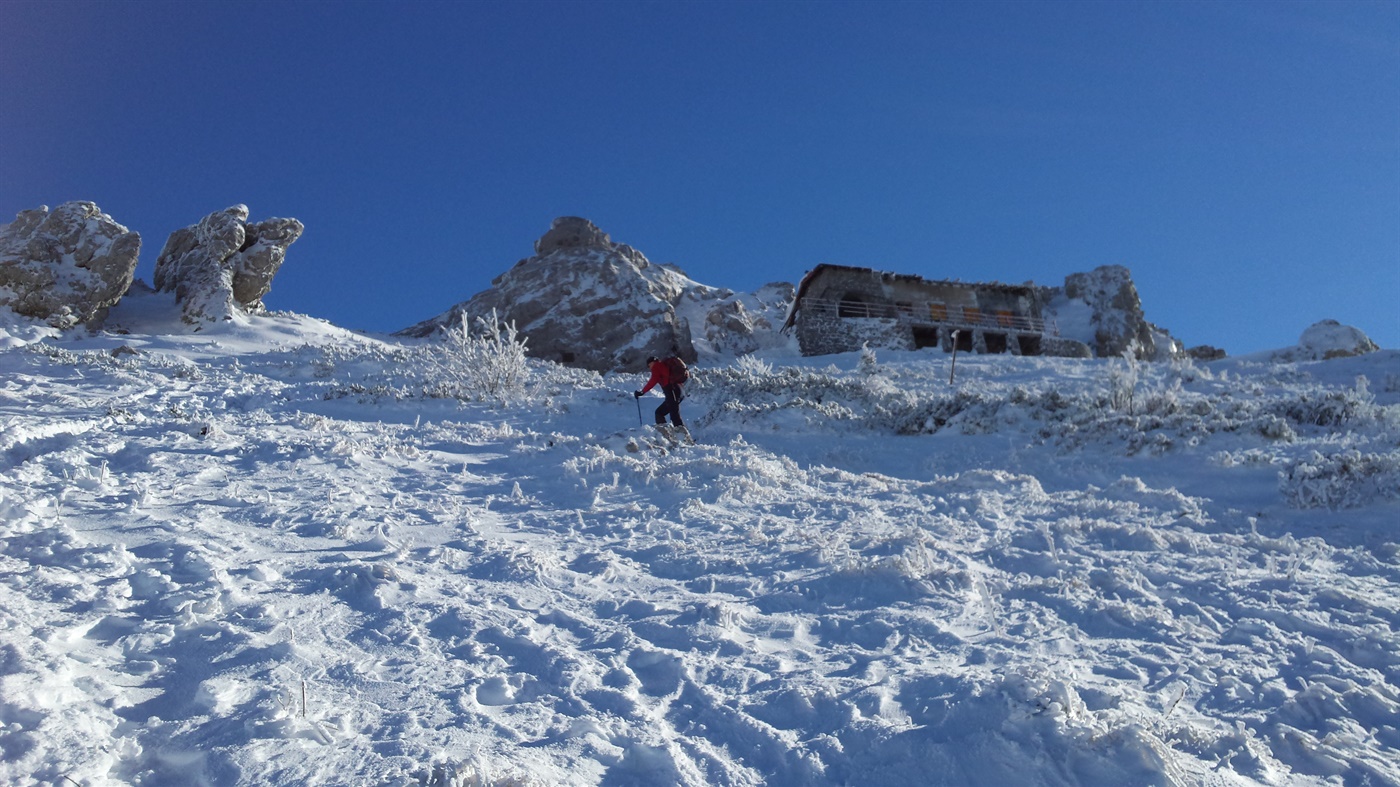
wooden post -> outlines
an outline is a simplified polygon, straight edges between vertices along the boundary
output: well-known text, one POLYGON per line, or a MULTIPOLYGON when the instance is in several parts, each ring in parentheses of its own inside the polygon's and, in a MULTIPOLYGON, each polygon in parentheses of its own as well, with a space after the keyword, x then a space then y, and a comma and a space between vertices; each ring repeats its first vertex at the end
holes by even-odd
POLYGON ((954 330, 952 334, 953 352, 950 367, 950 373, 949 386, 954 385, 956 361, 960 334, 960 330, 954 330))

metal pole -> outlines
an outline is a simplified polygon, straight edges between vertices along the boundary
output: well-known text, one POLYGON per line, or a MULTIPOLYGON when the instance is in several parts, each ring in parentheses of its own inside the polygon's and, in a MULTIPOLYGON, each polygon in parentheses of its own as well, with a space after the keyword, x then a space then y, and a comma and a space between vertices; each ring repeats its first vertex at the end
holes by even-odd
POLYGON ((639 426, 644 426, 644 423, 640 406, 640 397, 634 397, 634 401, 636 402, 639 420, 639 426))

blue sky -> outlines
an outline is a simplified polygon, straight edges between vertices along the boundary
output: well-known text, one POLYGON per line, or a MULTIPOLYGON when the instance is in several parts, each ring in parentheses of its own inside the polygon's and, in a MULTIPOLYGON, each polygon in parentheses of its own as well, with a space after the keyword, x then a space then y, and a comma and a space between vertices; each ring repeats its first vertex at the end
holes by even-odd
POLYGON ((107 2, 0 0, 0 222, 36 205, 87 199, 144 236, 140 276, 148 280, 167 234, 229 204, 246 203, 254 219, 294 215, 308 226, 276 279, 266 303, 364 330, 395 331, 467 299, 524 256, 556 215, 582 215, 656 262, 675 262, 701 283, 742 290, 798 278, 818 262, 862 265, 931 277, 1060 284, 1066 274, 1115 263, 1132 269, 1149 318, 1189 344, 1214 344, 1236 354, 1291 345, 1311 322, 1328 317, 1360 327, 1385 348, 1400 341, 1400 3, 1340 2, 644 2, 383 3, 107 2))

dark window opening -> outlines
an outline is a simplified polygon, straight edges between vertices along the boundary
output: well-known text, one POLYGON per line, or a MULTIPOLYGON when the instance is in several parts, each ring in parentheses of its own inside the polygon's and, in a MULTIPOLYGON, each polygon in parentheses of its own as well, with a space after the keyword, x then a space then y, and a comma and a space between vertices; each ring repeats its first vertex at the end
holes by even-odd
POLYGON ((1039 336, 1027 335, 1022 335, 1017 337, 1022 355, 1033 356, 1037 356, 1041 354, 1041 340, 1039 336))
POLYGON ((575 359, 575 354, 572 352, 561 352, 560 357, 560 362, 564 364, 573 363, 575 359))
POLYGON ((961 352, 972 352, 973 348, 973 338, 972 331, 965 329, 954 331, 955 343, 956 349, 961 352))
POLYGON ((938 329, 933 327, 913 327, 913 337, 915 349, 921 349, 927 347, 941 347, 938 329))
POLYGON ((849 293, 841 298, 838 305, 838 316, 845 318, 862 318, 874 316, 871 306, 861 294, 849 293))
POLYGON ((1002 354, 1008 351, 1007 335, 998 333, 984 333, 984 340, 987 353, 992 354, 1002 354))

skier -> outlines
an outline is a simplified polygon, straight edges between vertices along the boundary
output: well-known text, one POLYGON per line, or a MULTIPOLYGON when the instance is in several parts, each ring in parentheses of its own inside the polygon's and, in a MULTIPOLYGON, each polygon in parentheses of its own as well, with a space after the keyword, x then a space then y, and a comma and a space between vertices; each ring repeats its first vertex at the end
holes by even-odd
POLYGON ((635 398, 640 398, 655 386, 659 386, 666 400, 655 410, 656 428, 664 435, 672 439, 681 434, 687 442, 693 443, 693 439, 683 422, 680 412, 680 403, 685 398, 680 385, 689 379, 688 371, 683 361, 675 356, 663 360, 650 355, 646 361, 651 373, 650 378, 644 387, 634 393, 635 398), (665 421, 669 414, 672 426, 667 427, 665 421))

